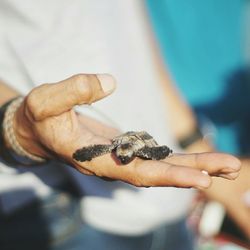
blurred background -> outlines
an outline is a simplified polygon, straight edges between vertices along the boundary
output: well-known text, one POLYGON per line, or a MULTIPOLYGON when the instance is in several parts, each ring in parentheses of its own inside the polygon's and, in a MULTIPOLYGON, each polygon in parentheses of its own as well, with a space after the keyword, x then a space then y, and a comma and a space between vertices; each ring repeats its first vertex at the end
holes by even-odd
MULTIPOLYGON (((159 52, 173 84, 177 87, 187 104, 191 107, 198 126, 207 142, 215 150, 231 153, 245 158, 249 157, 249 135, 250 115, 248 109, 250 102, 249 94, 250 89, 249 53, 250 39, 250 5, 249 1, 198 1, 194 0, 188 1, 173 1, 169 0, 155 1, 147 0, 146 4, 159 52)), ((199 213, 204 208, 198 230, 202 237, 224 235, 231 236, 231 239, 246 241, 249 236, 249 224, 250 224, 248 199, 249 195, 249 164, 246 159, 243 163, 243 174, 246 178, 241 175, 239 179, 230 186, 224 181, 215 182, 205 194, 208 199, 215 200, 221 204, 210 202, 204 204, 202 209, 198 206, 199 213), (243 208, 241 204, 244 200, 248 203, 243 208), (239 199, 233 197, 238 195, 239 199)), ((197 147, 190 145, 185 150, 206 150, 206 145, 196 143, 197 147)), ((180 116, 175 122, 186 122, 180 116)), ((216 246, 208 245, 208 249, 217 249, 216 246)), ((174 132, 181 140, 180 131, 174 132)))

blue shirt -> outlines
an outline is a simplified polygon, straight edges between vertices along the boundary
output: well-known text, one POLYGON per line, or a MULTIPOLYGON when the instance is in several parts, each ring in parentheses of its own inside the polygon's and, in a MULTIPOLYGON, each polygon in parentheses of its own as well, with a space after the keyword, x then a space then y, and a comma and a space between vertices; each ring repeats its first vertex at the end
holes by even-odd
POLYGON ((198 117, 206 117, 213 123, 216 129, 215 143, 218 150, 233 153, 242 154, 246 154, 250 152, 250 134, 249 130, 250 126, 250 113, 248 109, 250 102, 250 83, 249 70, 246 69, 244 59, 243 46, 244 36, 243 31, 246 0, 211 0, 207 1, 203 0, 191 0, 187 1, 165 0, 157 1, 151 0, 147 0, 147 5, 154 29, 157 36, 164 60, 175 82, 188 101, 194 109, 198 117))

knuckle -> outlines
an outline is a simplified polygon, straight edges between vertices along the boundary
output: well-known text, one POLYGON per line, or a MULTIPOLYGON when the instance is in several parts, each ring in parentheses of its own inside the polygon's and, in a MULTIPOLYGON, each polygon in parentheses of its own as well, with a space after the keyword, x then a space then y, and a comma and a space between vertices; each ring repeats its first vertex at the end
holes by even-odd
POLYGON ((27 97, 25 101, 26 105, 25 113, 29 118, 31 115, 31 118, 36 120, 37 117, 39 117, 39 112, 41 111, 38 111, 38 107, 36 95, 33 93, 36 91, 32 91, 27 97))
POLYGON ((78 75, 74 75, 72 78, 72 82, 78 84, 76 85, 80 84, 79 85, 82 83, 87 81, 87 76, 84 74, 76 74, 78 75))
POLYGON ((133 186, 134 185, 137 187, 144 187, 144 186, 140 180, 133 180, 132 184, 133 182, 133 186))
POLYGON ((36 99, 35 90, 32 90, 30 94, 27 96, 25 100, 26 106, 32 115, 33 114, 34 114, 36 110, 37 103, 35 102, 37 102, 36 99))
POLYGON ((156 185, 151 181, 149 179, 147 180, 143 178, 135 178, 137 179, 133 179, 133 181, 131 183, 137 187, 151 187, 156 185))
POLYGON ((85 167, 81 165, 81 166, 77 164, 74 164, 77 170, 81 173, 87 175, 93 176, 95 174, 93 172, 89 170, 85 167))
POLYGON ((91 85, 92 80, 90 75, 83 74, 79 74, 74 76, 73 75, 72 88, 73 88, 76 95, 77 96, 78 96, 79 101, 83 100, 87 103, 90 103, 93 97, 94 93, 93 94, 92 83, 91 85))
POLYGON ((129 182, 130 183, 137 187, 144 187, 148 185, 145 185, 146 180, 145 179, 143 175, 142 175, 140 170, 138 170, 138 166, 141 164, 142 160, 138 158, 135 158, 129 165, 128 171, 129 170, 128 174, 129 182))
POLYGON ((25 99, 26 110, 24 114, 31 115, 33 119, 38 120, 41 116, 43 112, 42 97, 43 99, 43 89, 47 87, 48 84, 45 84, 33 89, 28 95, 25 99))
POLYGON ((101 168, 96 167, 96 163, 92 160, 90 161, 83 163, 85 162, 81 163, 84 165, 85 169, 87 169, 93 173, 93 175, 97 176, 98 177, 104 177, 106 176, 102 170, 103 169, 99 169, 101 168))
POLYGON ((136 176, 132 177, 131 179, 131 183, 137 187, 145 187, 146 185, 145 184, 145 180, 139 176, 134 177, 136 176))

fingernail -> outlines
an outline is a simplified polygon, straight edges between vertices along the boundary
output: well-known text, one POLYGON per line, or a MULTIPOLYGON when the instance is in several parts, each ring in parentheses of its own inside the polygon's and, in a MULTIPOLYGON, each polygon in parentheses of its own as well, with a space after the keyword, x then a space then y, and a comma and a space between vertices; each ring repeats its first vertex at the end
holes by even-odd
POLYGON ((239 175, 239 173, 237 172, 232 172, 234 173, 220 174, 218 176, 229 180, 233 180, 237 178, 239 175))
POLYGON ((230 173, 228 174, 229 178, 233 179, 232 180, 236 179, 239 175, 239 172, 233 172, 235 173, 230 173))
POLYGON ((242 199, 245 205, 250 208, 250 190, 247 191, 243 194, 242 199))
POLYGON ((237 169, 239 168, 232 168, 226 167, 228 168, 223 168, 221 171, 221 172, 226 173, 234 173, 239 170, 237 169))
POLYGON ((116 88, 116 84, 115 80, 111 75, 107 74, 98 74, 97 76, 101 84, 103 91, 107 94, 108 94, 112 93, 115 89, 116 88))
POLYGON ((203 176, 200 177, 196 186, 196 188, 201 189, 208 188, 210 186, 211 182, 208 172, 204 170, 201 171, 201 172, 203 176))
POLYGON ((208 176, 208 172, 205 170, 200 171, 205 175, 208 176))
POLYGON ((231 171, 239 171, 241 167, 241 161, 238 159, 234 157, 231 157, 230 160, 229 160, 225 163, 227 163, 227 169, 230 171, 231 168, 231 171))
POLYGON ((195 188, 201 190, 207 189, 210 185, 210 184, 206 186, 204 186, 196 185, 195 188))

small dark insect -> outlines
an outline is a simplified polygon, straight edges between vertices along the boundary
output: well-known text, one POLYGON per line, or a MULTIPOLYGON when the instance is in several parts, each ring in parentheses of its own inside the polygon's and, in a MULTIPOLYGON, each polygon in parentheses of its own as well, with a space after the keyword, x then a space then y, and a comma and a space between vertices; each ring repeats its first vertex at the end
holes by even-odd
POLYGON ((81 148, 83 149, 79 149, 73 154, 73 158, 78 161, 84 162, 85 161, 89 161, 96 157, 100 156, 107 153, 114 152, 116 156, 122 164, 126 164, 133 160, 136 156, 145 159, 160 160, 166 158, 173 151, 166 146, 159 146, 156 142, 151 135, 144 131, 138 132, 129 131, 116 137, 110 141, 113 143, 110 145, 99 144, 81 148))

